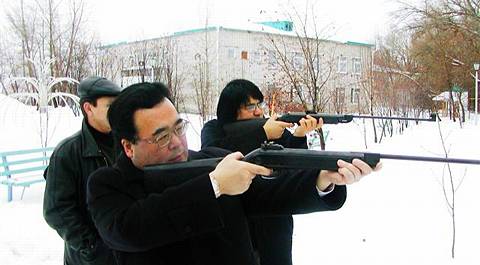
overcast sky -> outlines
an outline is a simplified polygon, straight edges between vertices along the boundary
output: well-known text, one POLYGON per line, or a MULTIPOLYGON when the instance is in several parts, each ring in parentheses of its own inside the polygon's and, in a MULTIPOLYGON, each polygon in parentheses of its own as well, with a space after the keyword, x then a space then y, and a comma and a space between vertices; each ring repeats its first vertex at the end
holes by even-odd
MULTIPOLYGON (((153 0, 84 0, 87 5, 88 25, 94 29, 104 44, 156 37, 177 31, 204 27, 207 9, 208 11, 209 25, 241 24, 251 21, 263 21, 281 19, 287 19, 284 14, 286 10, 292 11, 289 7, 294 6, 302 13, 305 9, 305 0, 171 0, 167 1, 153 0)), ((347 0, 310 0, 309 2, 314 4, 318 23, 324 25, 334 23, 335 27, 335 35, 333 39, 346 41, 346 40, 372 43, 376 34, 384 32, 388 28, 390 14, 394 8, 393 0, 365 0, 361 1, 347 0)), ((20 0, 0 0, 1 21, 4 25, 4 12, 2 7, 20 0)), ((26 2, 34 0, 23 0, 26 2)))
MULTIPOLYGON (((286 18, 282 15, 288 6, 294 5, 302 12, 305 8, 305 0, 192 0, 177 0, 169 1, 147 0, 122 1, 116 0, 86 0, 92 13, 91 21, 98 32, 101 39, 104 43, 118 42, 124 40, 132 40, 159 36, 166 33, 195 28, 199 28, 205 25, 206 10, 208 6, 209 25, 244 23, 248 21, 260 21, 286 18)), ((393 4, 390 0, 365 0, 361 1, 347 0, 311 0, 310 3, 315 3, 316 13, 321 23, 336 23, 336 39, 366 42, 372 42, 376 34, 385 30, 393 4)))

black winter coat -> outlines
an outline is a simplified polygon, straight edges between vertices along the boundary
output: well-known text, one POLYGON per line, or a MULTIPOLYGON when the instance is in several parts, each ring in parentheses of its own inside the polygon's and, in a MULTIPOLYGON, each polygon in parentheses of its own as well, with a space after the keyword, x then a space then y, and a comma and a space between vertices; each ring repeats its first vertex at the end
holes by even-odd
POLYGON ((63 239, 65 243, 64 254, 64 264, 115 264, 112 254, 100 238, 87 209, 86 200, 86 184, 88 176, 97 169, 109 165, 108 161, 97 145, 84 119, 82 129, 78 132, 59 143, 52 154, 48 168, 45 172, 46 182, 43 207, 43 214, 46 221, 63 239))
MULTIPOLYGON (((121 156, 114 168, 102 168, 92 174, 88 182, 88 205, 97 229, 107 245, 113 249, 118 265, 130 264, 141 265, 147 264, 206 265, 237 265, 256 264, 247 223, 247 216, 266 215, 298 214, 318 211, 339 209, 346 199, 346 189, 343 185, 336 187, 333 192, 323 197, 319 196, 315 185, 318 172, 306 171, 284 172, 284 176, 272 181, 266 181, 259 177, 255 178, 248 191, 241 195, 215 197, 207 171, 201 170, 198 174, 175 172, 170 175, 151 176, 134 166, 126 156, 121 156)), ((191 152, 189 158, 194 159, 212 157, 203 152, 191 152)), ((217 156, 226 154, 223 152, 216 152, 217 156)))
MULTIPOLYGON (((293 219, 291 215, 267 217, 251 217, 249 221, 250 231, 252 236, 254 247, 257 252, 261 265, 292 265, 292 249, 293 219)), ((260 147, 263 142, 267 141, 267 137, 262 126, 246 128, 237 134, 233 135, 227 135, 223 129, 218 126, 218 121, 214 119, 206 123, 202 129, 201 134, 201 142, 202 148, 214 146, 227 149, 233 151, 240 151, 245 155, 255 149, 260 147)), ((307 149, 306 137, 295 137, 286 129, 282 136, 273 142, 289 148, 298 148, 307 149)))
MULTIPOLYGON (((218 125, 218 121, 213 119, 204 124, 201 133, 201 148, 212 147, 217 147, 233 151, 239 151, 245 155, 255 149, 261 147, 259 146, 267 140, 267 136, 262 126, 246 128, 237 134, 233 135, 227 135, 218 125)), ((295 137, 287 130, 285 130, 281 137, 273 142, 289 148, 298 148, 307 149, 306 137, 295 137)))

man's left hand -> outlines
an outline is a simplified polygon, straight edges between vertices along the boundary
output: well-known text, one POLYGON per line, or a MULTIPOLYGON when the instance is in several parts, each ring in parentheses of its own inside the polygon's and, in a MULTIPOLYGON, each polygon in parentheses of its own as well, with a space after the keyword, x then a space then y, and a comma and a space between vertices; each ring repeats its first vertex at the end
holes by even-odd
POLYGON ((336 171, 321 170, 318 176, 317 181, 317 187, 323 192, 330 184, 341 185, 351 184, 359 181, 365 176, 369 174, 373 171, 377 171, 381 169, 382 165, 380 161, 374 168, 373 168, 363 161, 359 159, 353 159, 352 164, 342 160, 337 160, 338 170, 336 171))
POLYGON ((299 125, 296 129, 293 135, 297 137, 303 137, 309 132, 313 130, 321 128, 323 125, 323 120, 320 118, 319 120, 309 115, 305 115, 307 116, 299 121, 299 125))

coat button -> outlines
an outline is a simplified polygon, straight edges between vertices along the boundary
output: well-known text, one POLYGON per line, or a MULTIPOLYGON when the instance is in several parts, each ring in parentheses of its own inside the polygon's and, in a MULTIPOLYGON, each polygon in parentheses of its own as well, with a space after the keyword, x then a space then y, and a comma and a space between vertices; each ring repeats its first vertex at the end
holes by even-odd
POLYGON ((189 226, 185 226, 184 231, 187 235, 188 234, 192 232, 192 228, 189 226))

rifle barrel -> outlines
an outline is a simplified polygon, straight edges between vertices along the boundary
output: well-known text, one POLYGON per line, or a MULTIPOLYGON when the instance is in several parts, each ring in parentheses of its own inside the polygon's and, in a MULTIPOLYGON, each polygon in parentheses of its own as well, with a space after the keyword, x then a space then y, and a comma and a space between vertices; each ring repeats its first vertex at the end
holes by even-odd
POLYGON ((414 161, 435 162, 448 163, 469 164, 480 165, 480 160, 468 159, 449 158, 439 157, 433 157, 411 156, 400 155, 384 154, 380 154, 380 158, 383 159, 388 159, 403 160, 414 161))
POLYGON ((403 120, 422 121, 435 121, 435 119, 433 118, 421 118, 403 117, 397 117, 383 116, 379 116, 361 115, 352 115, 354 119, 355 118, 363 118, 376 119, 380 119, 399 120, 403 120))
POLYGON ((334 114, 316 113, 294 112, 290 112, 283 115, 278 118, 278 120, 294 123, 298 123, 300 119, 307 115, 311 115, 317 119, 322 118, 325 125, 326 124, 331 124, 346 123, 351 122, 353 118, 376 119, 399 120, 425 121, 431 122, 435 122, 437 119, 437 113, 432 113, 429 118, 400 117, 380 116, 363 115, 341 114, 334 114))

